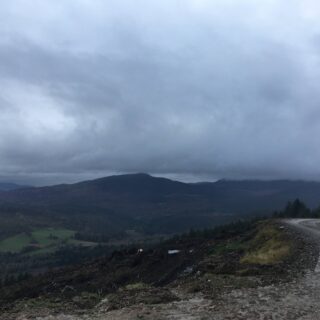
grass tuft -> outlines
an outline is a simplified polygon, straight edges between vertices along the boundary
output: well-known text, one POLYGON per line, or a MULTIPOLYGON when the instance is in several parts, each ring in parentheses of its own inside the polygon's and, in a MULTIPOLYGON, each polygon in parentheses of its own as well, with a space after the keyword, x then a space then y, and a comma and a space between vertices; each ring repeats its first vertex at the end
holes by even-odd
POLYGON ((125 288, 127 290, 140 290, 145 289, 149 287, 148 285, 142 282, 136 282, 138 283, 134 283, 126 285, 125 288))
POLYGON ((255 237, 250 241, 249 245, 249 249, 247 253, 241 258, 240 262, 243 264, 252 264, 269 265, 273 265, 281 262, 285 260, 291 253, 291 244, 282 230, 281 230, 271 223, 262 223, 259 227, 258 231, 255 237))

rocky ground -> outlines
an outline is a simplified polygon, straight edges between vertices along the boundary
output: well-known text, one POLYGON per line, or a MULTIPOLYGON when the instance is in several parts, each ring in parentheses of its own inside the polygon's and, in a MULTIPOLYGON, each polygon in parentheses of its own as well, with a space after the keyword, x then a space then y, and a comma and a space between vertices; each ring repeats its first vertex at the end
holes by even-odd
POLYGON ((257 272, 243 270, 241 275, 227 272, 228 265, 224 265, 225 272, 206 273, 201 267, 206 261, 206 269, 211 264, 205 259, 198 265, 199 271, 193 270, 191 274, 177 279, 168 285, 158 287, 139 285, 128 286, 106 296, 93 308, 89 310, 75 310, 62 312, 42 309, 41 311, 17 312, 14 316, 4 313, 0 319, 6 320, 10 319, 65 320, 87 319, 98 320, 126 320, 141 319, 158 320, 162 319, 191 320, 203 320, 207 319, 222 320, 232 319, 243 320, 264 320, 287 319, 315 320, 320 319, 320 277, 318 257, 318 246, 319 242, 317 234, 311 234, 305 227, 299 229, 299 225, 291 226, 278 224, 279 228, 294 240, 294 255, 285 263, 289 272, 281 274, 281 267, 277 276, 275 267, 270 274, 263 269, 263 277, 257 272))
POLYGON ((184 296, 181 300, 163 304, 147 305, 142 303, 129 307, 118 310, 106 312, 104 304, 108 305, 107 301, 101 303, 91 314, 74 316, 62 315, 41 317, 35 318, 39 320, 74 320, 78 319, 115 320, 124 320, 143 319, 158 320, 162 319, 191 320, 203 320, 207 319, 222 320, 232 319, 245 320, 266 320, 285 319, 289 320, 294 319, 313 320, 320 319, 320 308, 319 304, 320 290, 320 274, 309 273, 304 278, 281 285, 273 285, 248 289, 249 288, 233 290, 227 294, 223 294, 218 300, 207 299, 203 294, 194 294, 189 296, 184 296))

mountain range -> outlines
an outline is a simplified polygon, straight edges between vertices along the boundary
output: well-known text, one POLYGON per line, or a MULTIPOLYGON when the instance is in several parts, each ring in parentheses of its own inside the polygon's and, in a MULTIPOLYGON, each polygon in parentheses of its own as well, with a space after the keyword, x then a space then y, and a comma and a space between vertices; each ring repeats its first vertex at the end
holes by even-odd
POLYGON ((320 182, 315 182, 282 180, 278 181, 256 181, 252 180, 236 181, 220 180, 216 182, 196 183, 185 183, 140 173, 114 176, 72 184, 65 184, 47 187, 28 187, 0 192, 0 221, 6 221, 3 226, 10 225, 46 226, 59 225, 86 233, 117 234, 132 230, 136 232, 164 234, 179 232, 194 228, 200 228, 209 227, 234 220, 245 215, 257 215, 268 214, 285 206, 287 202, 299 198, 312 208, 320 205, 320 182))

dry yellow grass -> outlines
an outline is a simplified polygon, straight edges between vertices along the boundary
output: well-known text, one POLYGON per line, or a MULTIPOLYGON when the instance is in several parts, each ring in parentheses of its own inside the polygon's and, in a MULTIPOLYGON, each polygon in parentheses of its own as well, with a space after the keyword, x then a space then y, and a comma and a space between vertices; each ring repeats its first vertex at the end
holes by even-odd
POLYGON ((250 248, 246 254, 241 258, 241 263, 246 264, 259 264, 270 265, 278 263, 282 261, 290 255, 291 251, 291 245, 285 234, 274 225, 270 223, 259 225, 259 229, 255 237, 250 245, 250 248))

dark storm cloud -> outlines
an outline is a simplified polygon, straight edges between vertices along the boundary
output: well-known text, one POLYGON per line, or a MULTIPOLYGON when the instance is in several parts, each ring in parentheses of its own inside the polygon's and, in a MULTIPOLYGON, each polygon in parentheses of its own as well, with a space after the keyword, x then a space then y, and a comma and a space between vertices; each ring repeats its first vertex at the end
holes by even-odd
POLYGON ((34 1, 32 9, 28 1, 16 0, 2 6, 0 13, 0 168, 4 179, 49 182, 69 181, 111 173, 141 171, 183 177, 207 179, 224 177, 233 178, 320 178, 318 138, 320 132, 320 96, 317 84, 320 80, 319 47, 320 24, 317 19, 320 7, 316 1, 221 1, 188 0, 184 1, 75 1, 34 1))

